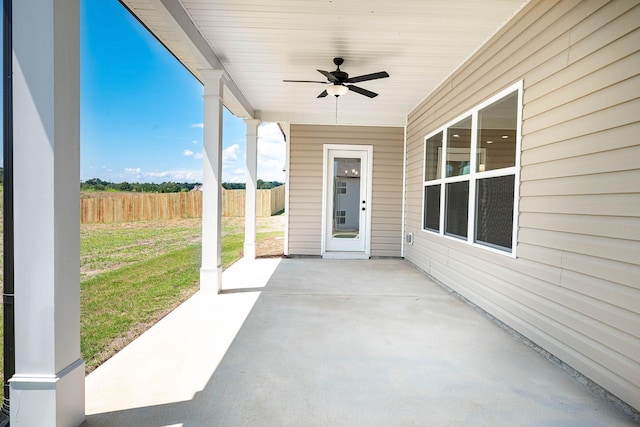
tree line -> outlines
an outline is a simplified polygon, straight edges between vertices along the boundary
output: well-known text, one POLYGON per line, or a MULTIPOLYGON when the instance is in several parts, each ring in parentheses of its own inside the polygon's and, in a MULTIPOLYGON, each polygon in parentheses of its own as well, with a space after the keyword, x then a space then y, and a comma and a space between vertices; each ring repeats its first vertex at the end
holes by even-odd
POLYGON ((170 193, 183 192, 191 191, 198 183, 175 182, 151 183, 132 183, 128 182, 114 183, 108 181, 104 181, 98 178, 93 178, 80 183, 80 187, 81 191, 103 191, 126 192, 170 193))
MULTIPOLYGON (((98 178, 94 178, 80 182, 80 191, 134 192, 161 193, 171 193, 191 191, 195 187, 201 185, 200 183, 172 182, 172 181, 160 183, 133 183, 127 182, 115 183, 102 180, 98 178)), ((265 181, 258 178, 257 183, 257 189, 271 189, 284 184, 277 181, 265 181)), ((246 189, 246 183, 222 183, 224 189, 246 189)))
MULTIPOLYGON (((276 181, 265 181, 261 179, 258 179, 256 184, 258 189, 271 189, 283 185, 283 183, 276 181)), ((226 182, 222 184, 223 188, 230 190, 236 190, 240 189, 242 190, 246 189, 246 183, 228 183, 226 182)))

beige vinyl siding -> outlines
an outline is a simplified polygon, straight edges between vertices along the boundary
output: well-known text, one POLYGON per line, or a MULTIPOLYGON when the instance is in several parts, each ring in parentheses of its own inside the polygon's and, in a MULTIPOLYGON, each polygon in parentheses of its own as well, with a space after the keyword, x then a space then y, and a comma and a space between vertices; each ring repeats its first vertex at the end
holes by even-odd
POLYGON ((289 198, 289 254, 294 255, 321 255, 322 209, 323 144, 373 145, 373 166, 371 211, 371 256, 388 256, 397 257, 401 256, 402 232, 402 182, 404 129, 391 127, 320 126, 307 125, 290 125, 289 198))
POLYGON ((631 405, 640 409, 640 137, 640 3, 635 1, 590 2, 589 1, 532 1, 410 114, 407 127, 406 228, 415 234, 415 243, 405 247, 405 257, 438 280, 446 284, 631 405), (423 137, 520 79, 524 83, 520 191, 516 258, 505 256, 422 231, 423 137))

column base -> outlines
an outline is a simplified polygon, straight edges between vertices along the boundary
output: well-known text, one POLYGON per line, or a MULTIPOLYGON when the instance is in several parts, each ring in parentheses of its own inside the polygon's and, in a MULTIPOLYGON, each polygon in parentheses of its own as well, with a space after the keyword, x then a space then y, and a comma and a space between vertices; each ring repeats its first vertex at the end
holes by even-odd
POLYGON ((209 292, 215 294, 220 294, 222 290, 222 267, 212 268, 204 268, 204 267, 200 269, 200 290, 202 291, 209 292))
POLYGON ((250 259, 252 260, 256 258, 256 247, 255 242, 249 243, 245 242, 244 247, 244 256, 242 256, 246 259, 250 259))
POLYGON ((10 381, 10 417, 11 425, 40 426, 78 426, 84 422, 85 416, 85 362, 79 359, 55 375, 38 375, 18 374, 13 376, 10 381))

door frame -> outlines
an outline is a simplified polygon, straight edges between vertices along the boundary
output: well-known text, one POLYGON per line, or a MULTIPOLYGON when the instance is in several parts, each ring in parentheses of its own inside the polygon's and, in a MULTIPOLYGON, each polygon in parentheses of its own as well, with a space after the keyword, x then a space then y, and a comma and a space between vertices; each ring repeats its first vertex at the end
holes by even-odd
POLYGON ((373 165, 373 145, 323 144, 323 177, 322 200, 321 255, 325 258, 360 259, 367 259, 370 257, 371 235, 372 197, 373 165), (364 252, 326 251, 326 240, 328 225, 328 221, 333 218, 329 216, 328 207, 328 199, 332 185, 333 176, 328 173, 329 150, 339 150, 362 151, 366 153, 367 160, 365 181, 366 201, 365 221, 362 225, 364 232, 364 252))

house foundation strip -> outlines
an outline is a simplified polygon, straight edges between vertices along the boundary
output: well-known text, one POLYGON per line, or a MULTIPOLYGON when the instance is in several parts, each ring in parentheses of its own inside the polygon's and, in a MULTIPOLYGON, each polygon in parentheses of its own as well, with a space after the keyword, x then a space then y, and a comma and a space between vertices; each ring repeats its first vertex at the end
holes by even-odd
POLYGON ((221 238, 221 181, 223 110, 223 95, 224 74, 223 70, 201 70, 204 77, 204 120, 203 149, 203 197, 202 220, 202 263, 200 273, 200 290, 210 291, 220 293, 222 285, 221 238))
POLYGON ((15 274, 15 373, 10 381, 11 406, 10 411, 11 425, 46 426, 78 426, 84 421, 85 398, 84 365, 80 352, 80 199, 78 184, 80 180, 80 17, 79 2, 70 0, 22 0, 13 2, 13 74, 14 188, 20 189, 14 196, 15 274))
POLYGON ((246 163, 245 224, 244 259, 256 259, 256 206, 257 184, 257 154, 258 128, 260 124, 260 120, 252 119, 244 119, 247 128, 246 145, 246 163))

